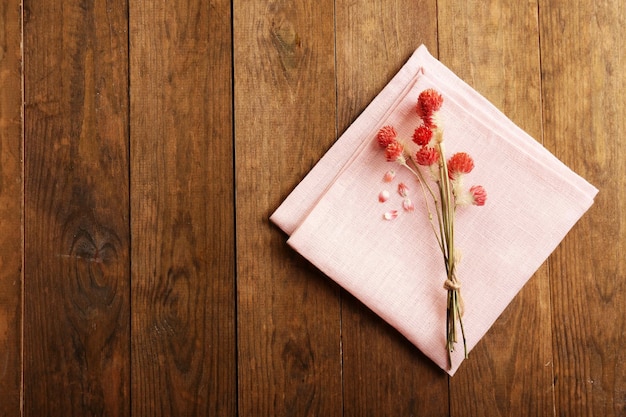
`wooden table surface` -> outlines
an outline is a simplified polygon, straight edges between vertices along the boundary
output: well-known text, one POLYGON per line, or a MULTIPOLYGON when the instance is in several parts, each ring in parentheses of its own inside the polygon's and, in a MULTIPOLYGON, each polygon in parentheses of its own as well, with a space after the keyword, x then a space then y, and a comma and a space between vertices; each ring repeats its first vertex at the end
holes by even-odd
POLYGON ((319 0, 315 1, 203 0, 0 0, 0 416, 626 416, 626 247, 626 67, 626 8, 622 0, 319 0), (393 329, 285 245, 286 237, 267 218, 421 43, 565 163, 600 189, 595 203, 505 311, 453 378, 448 377, 393 329))

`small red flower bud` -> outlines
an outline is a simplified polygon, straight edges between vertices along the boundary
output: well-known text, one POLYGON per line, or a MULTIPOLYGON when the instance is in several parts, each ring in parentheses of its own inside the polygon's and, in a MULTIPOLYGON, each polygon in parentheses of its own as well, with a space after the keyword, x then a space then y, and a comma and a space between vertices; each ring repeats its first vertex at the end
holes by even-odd
POLYGON ((396 141, 397 133, 393 126, 383 126, 379 131, 377 135, 377 139, 378 143, 382 148, 386 148, 390 143, 396 141))
POLYGON ((404 148, 402 144, 394 140, 387 145, 385 154, 387 161, 394 162, 398 160, 403 158, 404 148))
POLYGON ((424 166, 429 166, 434 164, 439 161, 439 154, 434 148, 430 147, 423 147, 418 151, 416 152, 415 159, 418 164, 424 166))
POLYGON ((438 111, 441 107, 443 102, 443 98, 439 92, 433 89, 428 89, 421 92, 418 98, 416 109, 419 116, 426 122, 430 122, 432 116, 434 112, 438 111))
POLYGON ((399 142, 395 140, 389 144, 385 149, 385 156, 389 162, 394 162, 404 157, 404 146, 399 142))
POLYGON ((487 196, 486 190, 481 186, 479 185, 475 185, 477 186, 472 186, 469 191, 472 195, 473 199, 473 204, 478 206, 482 206, 485 204, 487 196))
POLYGON ((420 146, 426 146, 430 141, 433 135, 432 130, 428 127, 424 125, 420 125, 420 126, 416 128, 413 137, 413 141, 420 146))
POLYGON ((464 152, 460 152, 455 154, 449 159, 448 164, 448 174, 451 179, 453 179, 461 174, 466 174, 472 171, 474 164, 473 160, 470 155, 464 152))

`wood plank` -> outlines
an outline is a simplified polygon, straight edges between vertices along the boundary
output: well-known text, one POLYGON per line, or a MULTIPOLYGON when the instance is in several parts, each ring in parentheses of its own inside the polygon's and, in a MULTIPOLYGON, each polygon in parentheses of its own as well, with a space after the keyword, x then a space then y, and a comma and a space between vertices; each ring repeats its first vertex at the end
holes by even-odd
POLYGON ((247 416, 340 416, 342 412, 339 297, 338 288, 285 244, 286 236, 268 221, 269 216, 335 140, 335 97, 333 1, 323 0, 315 2, 262 1, 252 2, 239 0, 234 2, 235 119, 237 210, 237 260, 239 379, 239 415, 247 416))
MULTIPOLYGON (((542 140, 540 65, 539 56, 538 12, 536 2, 505 2, 493 0, 489 1, 439 1, 439 43, 440 59, 463 79, 485 96, 515 122, 537 140, 542 140)), ((553 415, 550 297, 547 262, 521 291, 474 350, 450 383, 451 415, 506 416, 514 409, 518 415, 553 415)))
MULTIPOLYGON (((446 415, 448 411, 448 378, 443 372, 396 331, 353 297, 344 292, 342 298, 342 339, 344 382, 344 416, 417 415, 446 415)), ((336 6, 337 48, 337 79, 338 131, 343 132, 390 80, 422 42, 436 55, 437 51, 436 1, 424 1, 417 8, 414 1, 387 2, 383 1, 337 1, 336 6)))
POLYGON ((594 205, 570 233, 554 254, 551 265, 551 287, 553 306, 555 369, 555 392, 557 409, 561 415, 592 416, 622 416, 626 414, 626 356, 622 348, 626 343, 626 264, 623 256, 626 251, 626 154, 624 150, 626 99, 623 93, 626 89, 626 50, 624 46, 626 35, 626 10, 622 1, 591 2, 585 1, 540 0, 540 15, 544 100, 545 143, 556 155, 600 189, 594 205))
POLYGON ((127 46, 127 4, 123 1, 57 1, 41 2, 26 0, 24 6, 25 149, 24 170, 25 197, 24 208, 24 416, 128 416, 130 403, 129 312, 129 236, 127 46))
POLYGON ((22 142, 22 125, 21 106, 22 102, 21 45, 21 22, 20 1, 12 0, 0 0, 0 59, 0 417, 20 416, 21 376, 21 313, 22 229, 22 166, 21 162, 22 142))
POLYGON ((231 10, 229 1, 133 1, 130 8, 131 120, 132 305, 132 410, 134 416, 231 416, 236 414, 236 363, 235 332, 233 168, 231 54, 231 10))

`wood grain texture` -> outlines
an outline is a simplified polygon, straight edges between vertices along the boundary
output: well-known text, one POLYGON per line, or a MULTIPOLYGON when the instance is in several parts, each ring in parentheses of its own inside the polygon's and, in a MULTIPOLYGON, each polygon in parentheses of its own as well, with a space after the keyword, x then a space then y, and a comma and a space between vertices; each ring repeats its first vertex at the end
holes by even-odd
POLYGON ((337 287, 287 246, 285 235, 268 222, 270 214, 332 144, 336 137, 335 126, 334 19, 332 1, 295 2, 281 1, 262 2, 234 1, 235 122, 237 209, 237 258, 239 381, 239 416, 340 416, 342 412, 339 293, 337 287))
POLYGON ((132 411, 134 416, 230 416, 236 413, 236 363, 235 338, 233 148, 232 132, 231 29, 230 5, 228 1, 199 1, 135 1, 130 8, 131 121, 132 305, 132 411))
POLYGON ((626 356, 624 352, 626 317, 626 272, 624 256, 626 248, 626 156, 624 149, 626 98, 623 93, 626 89, 625 8, 621 1, 590 2, 577 0, 573 2, 541 0, 540 5, 542 76, 544 95, 545 145, 567 164, 587 178, 600 189, 594 205, 590 211, 569 234, 554 254, 551 271, 551 288, 553 303, 556 411, 558 415, 597 416, 626 416, 626 356))
POLYGON ((21 107, 22 103, 21 44, 21 25, 20 2, 11 0, 0 0, 0 417, 9 417, 19 415, 20 411, 21 381, 21 323, 22 220, 22 124, 21 107))
POLYGON ((137 0, 0 0, 0 417, 143 416, 555 416, 626 416, 626 257, 626 157, 624 149, 626 98, 625 47, 626 7, 621 0, 417 0, 321 0, 315 3, 280 0, 137 0), (270 215, 421 44, 568 165, 600 189, 596 201, 476 347, 451 379, 387 324, 286 245, 287 236, 268 221, 270 215))
MULTIPOLYGON (((391 415, 399 416, 420 415, 436 416, 447 415, 449 406, 448 391, 448 379, 444 373, 401 335, 354 298, 344 292, 342 298, 342 334, 344 405, 344 416, 368 416, 391 415)), ((395 74, 419 45, 423 43, 436 55, 436 1, 422 1, 417 8, 414 1, 337 1, 336 5, 337 81, 338 131, 343 132, 395 74)))
POLYGON ((129 310, 129 233, 127 55, 127 8, 125 2, 31 1, 24 1, 25 154, 24 167, 25 182, 24 245, 24 416, 128 416, 130 403, 129 310))
MULTIPOLYGON (((475 88, 535 139, 542 141, 541 95, 538 17, 537 2, 468 1, 464 2, 440 0, 438 11, 440 59, 463 79, 475 88)), ((470 355, 469 359, 450 382, 451 416, 510 416, 513 409, 520 416, 552 415, 553 409, 550 297, 547 261, 522 290, 470 355)))

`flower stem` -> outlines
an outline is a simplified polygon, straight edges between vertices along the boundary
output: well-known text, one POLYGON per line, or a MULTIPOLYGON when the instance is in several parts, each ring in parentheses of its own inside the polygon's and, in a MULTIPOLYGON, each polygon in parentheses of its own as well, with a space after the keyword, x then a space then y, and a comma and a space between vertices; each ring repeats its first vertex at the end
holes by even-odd
POLYGON ((416 176, 421 187, 424 198, 424 203, 426 207, 428 214, 428 218, 440 248, 443 253, 444 249, 443 243, 440 237, 442 229, 441 218, 439 211, 439 206, 438 201, 430 186, 425 182, 424 177, 421 171, 413 159, 409 158, 415 165, 415 170, 406 163, 402 165, 409 170, 412 174, 416 176), (439 224, 440 234, 437 234, 433 221, 433 216, 428 203, 428 199, 426 197, 426 188, 432 197, 437 215, 437 219, 439 224))

